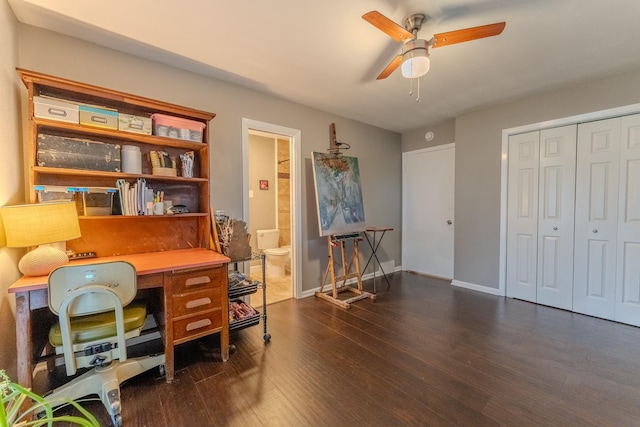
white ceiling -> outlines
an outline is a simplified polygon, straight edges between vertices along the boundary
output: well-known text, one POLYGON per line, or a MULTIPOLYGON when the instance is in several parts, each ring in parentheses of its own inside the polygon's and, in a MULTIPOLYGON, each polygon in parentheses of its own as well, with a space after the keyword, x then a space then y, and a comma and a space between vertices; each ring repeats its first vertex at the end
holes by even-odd
POLYGON ((484 106, 524 97, 534 93, 620 73, 640 66, 640 0, 326 0, 318 1, 296 0, 107 0, 8 0, 19 21, 65 34, 250 88, 318 109, 398 132, 424 127, 484 106), (400 50, 402 46, 362 19, 362 14, 376 9, 399 24, 413 12, 421 12, 430 17, 419 33, 420 38, 429 39, 435 33, 504 21, 508 24, 500 36, 434 49, 431 53, 431 71, 419 80, 421 103, 409 95, 411 81, 401 77, 399 69, 386 80, 376 81, 376 77, 400 50))

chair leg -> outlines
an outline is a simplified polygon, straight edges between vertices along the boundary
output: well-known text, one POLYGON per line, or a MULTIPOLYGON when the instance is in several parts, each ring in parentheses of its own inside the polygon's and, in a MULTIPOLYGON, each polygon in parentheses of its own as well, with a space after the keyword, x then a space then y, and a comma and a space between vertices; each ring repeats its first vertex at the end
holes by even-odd
POLYGON ((74 379, 55 390, 45 398, 53 407, 63 404, 68 400, 77 400, 85 396, 98 394, 110 416, 115 427, 120 427, 122 423, 120 395, 119 385, 129 379, 155 367, 162 366, 165 362, 164 353, 152 356, 129 359, 123 362, 115 360, 106 366, 96 368, 74 379))

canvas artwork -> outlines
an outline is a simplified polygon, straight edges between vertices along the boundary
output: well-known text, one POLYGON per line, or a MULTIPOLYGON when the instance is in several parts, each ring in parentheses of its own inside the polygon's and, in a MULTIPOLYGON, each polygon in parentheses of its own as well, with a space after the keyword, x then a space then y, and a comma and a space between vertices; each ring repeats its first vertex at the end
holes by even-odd
POLYGON ((366 229, 358 162, 358 158, 316 152, 312 152, 314 179, 319 222, 320 236, 326 236, 362 232, 366 229))

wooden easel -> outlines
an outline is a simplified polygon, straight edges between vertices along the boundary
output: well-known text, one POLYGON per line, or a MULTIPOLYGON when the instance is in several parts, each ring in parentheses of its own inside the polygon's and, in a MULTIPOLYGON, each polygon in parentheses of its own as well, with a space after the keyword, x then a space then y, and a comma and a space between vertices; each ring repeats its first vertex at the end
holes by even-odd
POLYGON ((359 263, 359 255, 358 242, 362 239, 358 233, 357 234, 335 235, 327 237, 328 242, 329 262, 324 274, 322 284, 319 291, 315 292, 315 296, 326 300, 347 309, 350 308, 351 303, 367 298, 375 300, 375 294, 363 291, 359 263), (339 248, 342 265, 342 276, 336 276, 335 268, 334 249, 339 248), (351 240, 353 244, 353 253, 347 264, 345 253, 346 251, 346 241, 351 240), (338 299, 339 293, 348 291, 357 295, 344 299, 338 299), (324 292, 323 290, 330 272, 331 278, 332 290, 324 292), (346 286, 346 281, 352 278, 357 278, 357 287, 346 286), (351 273, 351 269, 355 264, 355 271, 351 273))

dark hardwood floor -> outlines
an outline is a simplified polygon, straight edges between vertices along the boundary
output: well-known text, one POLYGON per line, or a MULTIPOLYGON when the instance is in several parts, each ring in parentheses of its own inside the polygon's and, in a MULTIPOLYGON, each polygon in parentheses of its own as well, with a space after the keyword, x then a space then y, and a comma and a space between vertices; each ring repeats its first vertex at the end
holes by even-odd
MULTIPOLYGON (((547 307, 452 287, 442 281, 413 274, 392 273, 390 291, 378 282, 378 301, 360 300, 347 311, 320 299, 289 300, 268 306, 268 328, 273 340, 265 346, 262 337, 262 324, 231 335, 237 350, 226 363, 220 363, 209 350, 211 340, 179 346, 176 380, 168 385, 154 370, 122 385, 124 426, 393 426, 400 425, 485 426, 494 425, 527 426, 640 426, 640 329, 547 307)), ((108 416, 98 401, 84 405, 109 426, 108 416)))

